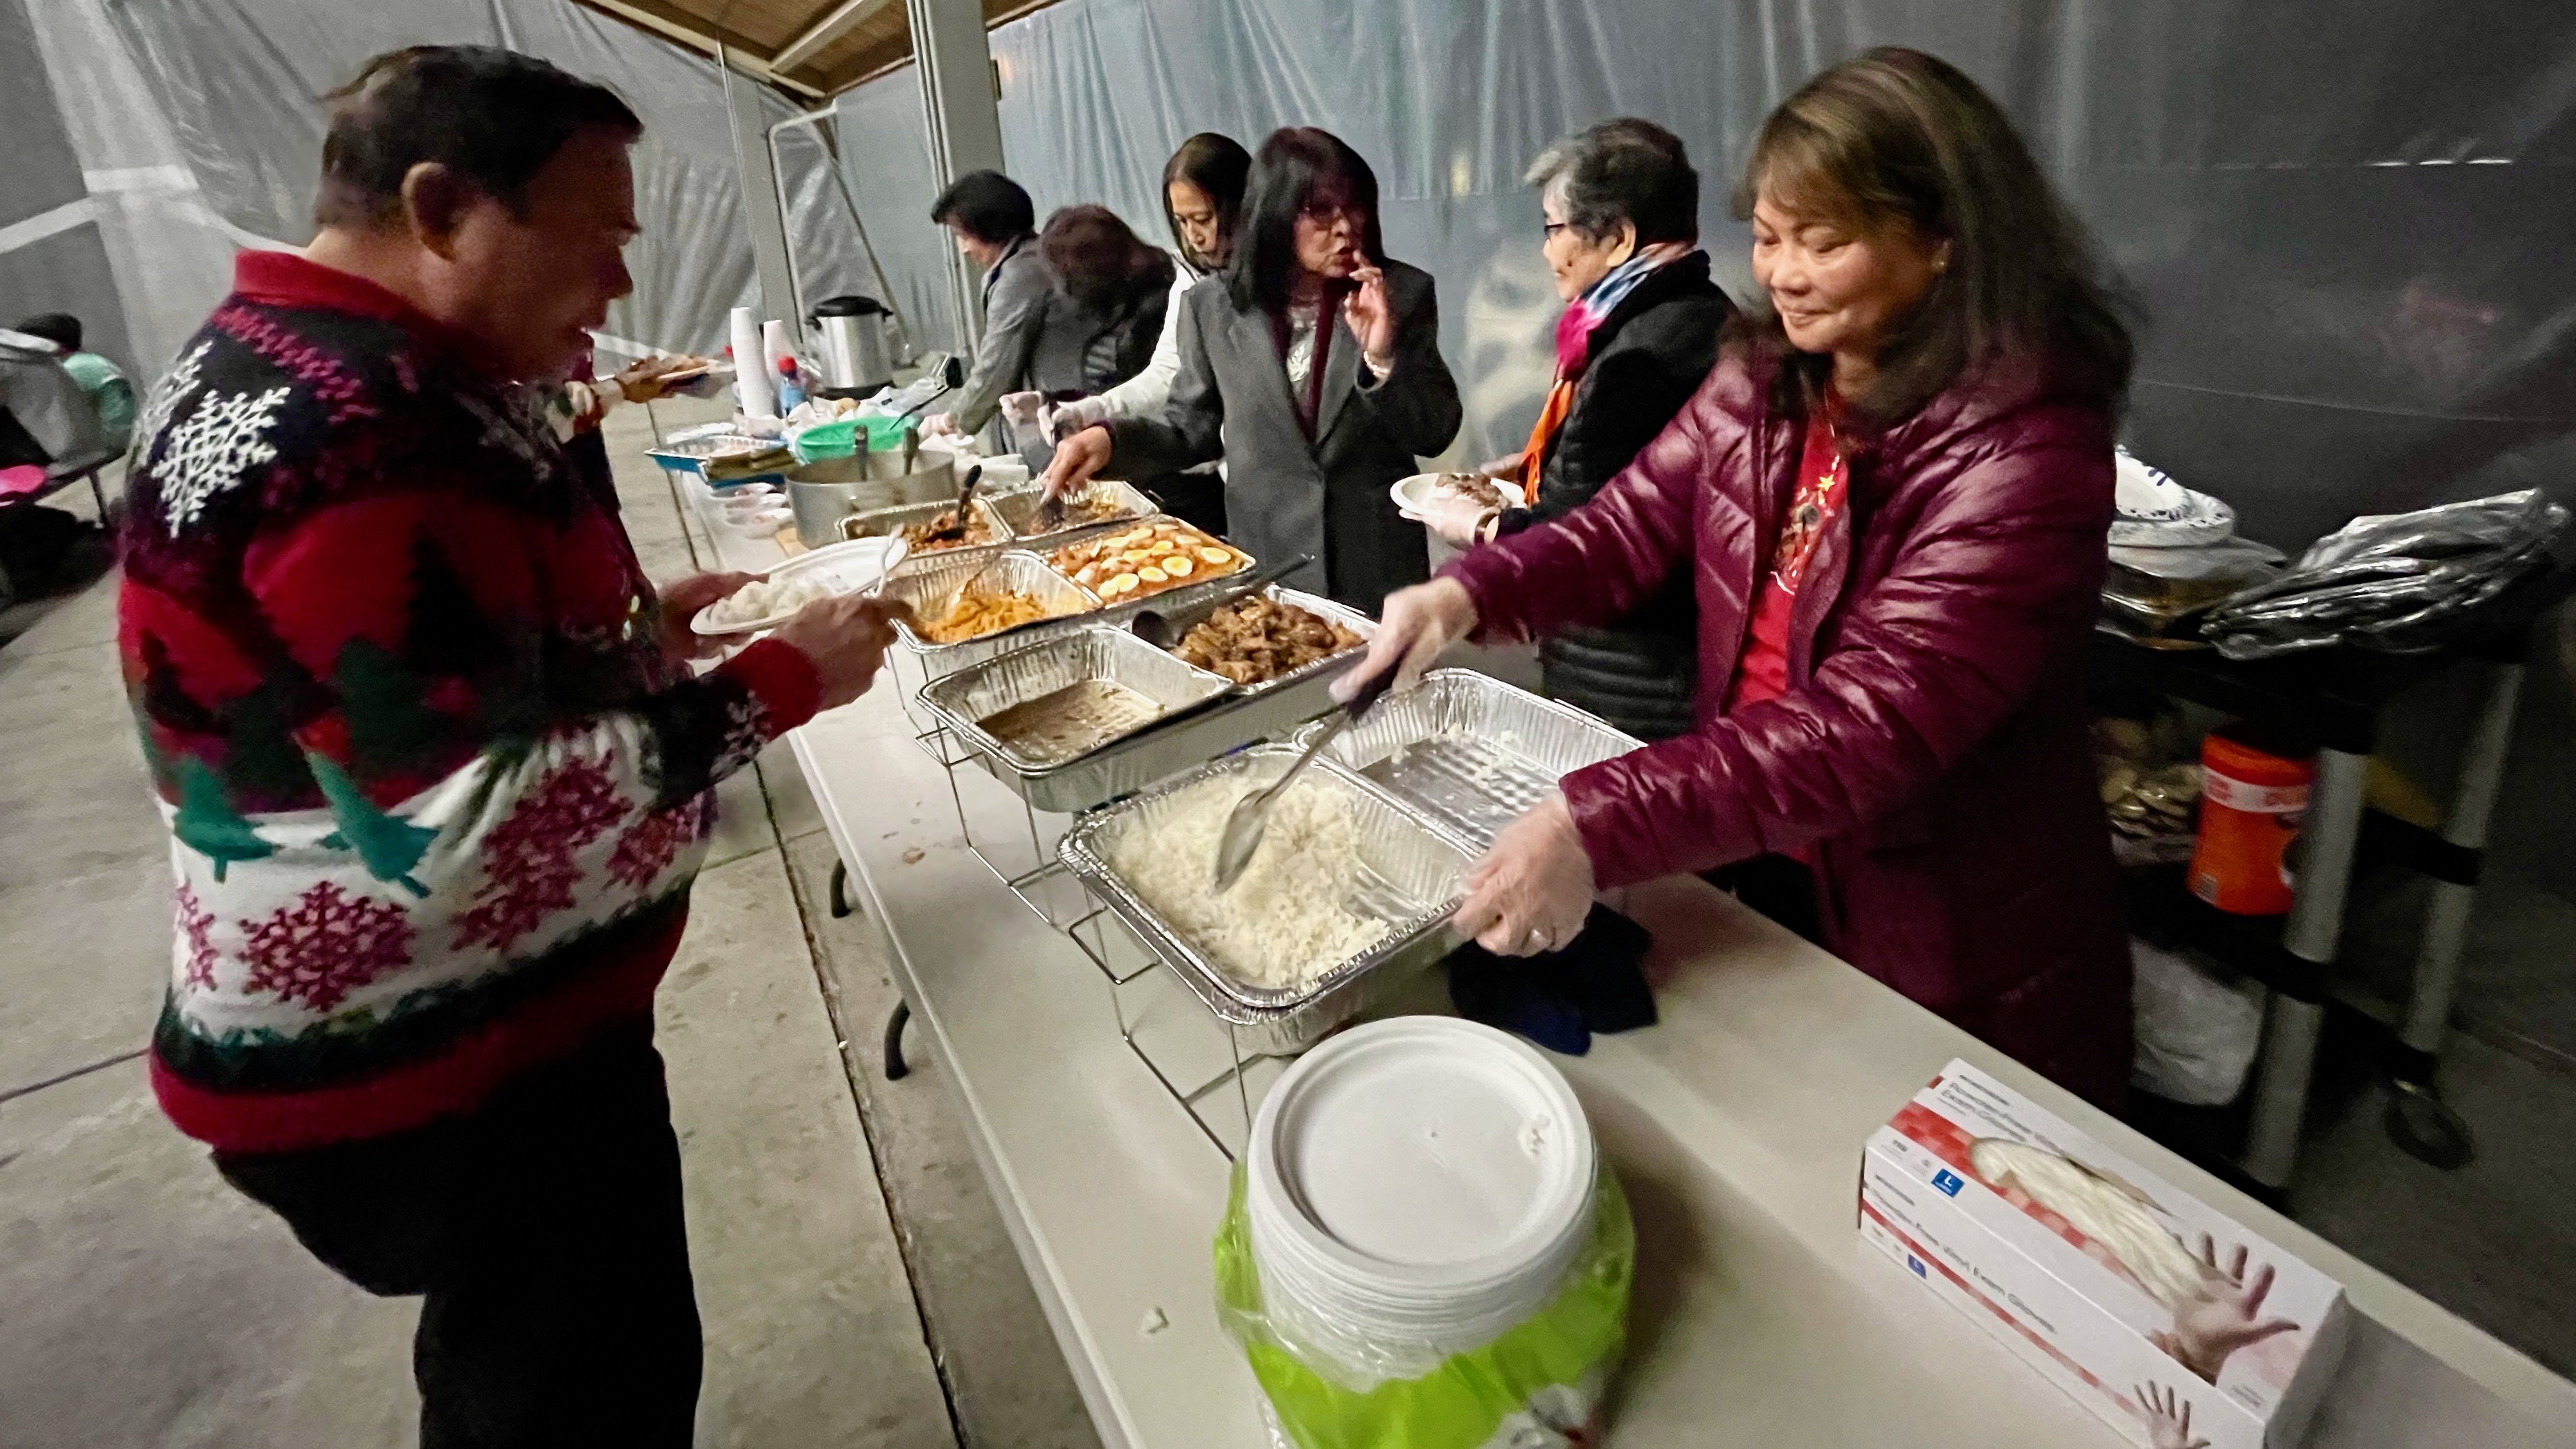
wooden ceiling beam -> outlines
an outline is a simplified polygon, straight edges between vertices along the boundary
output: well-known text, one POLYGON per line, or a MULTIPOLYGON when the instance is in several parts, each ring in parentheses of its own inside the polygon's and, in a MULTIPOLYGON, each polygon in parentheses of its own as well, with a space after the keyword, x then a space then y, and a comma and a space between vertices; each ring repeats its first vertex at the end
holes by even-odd
POLYGON ((575 0, 586 7, 714 57, 720 44, 735 67, 745 74, 814 103, 828 98, 825 91, 809 82, 791 77, 764 56, 762 50, 738 35, 654 0, 575 0))
POLYGON ((873 18, 893 4, 895 0, 844 0, 824 13, 769 57, 771 68, 781 71, 793 69, 859 25, 873 18))

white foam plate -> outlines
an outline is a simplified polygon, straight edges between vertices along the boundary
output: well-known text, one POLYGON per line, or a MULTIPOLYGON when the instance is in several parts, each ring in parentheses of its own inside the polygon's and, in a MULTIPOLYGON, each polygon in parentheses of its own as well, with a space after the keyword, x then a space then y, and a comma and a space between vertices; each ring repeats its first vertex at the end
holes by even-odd
MULTIPOLYGON (((769 570, 764 577, 773 580, 815 574, 833 596, 861 592, 875 587, 883 580, 885 555, 895 540, 881 536, 844 541, 798 555, 769 570)), ((710 637, 738 636, 773 628, 792 617, 792 611, 742 623, 717 625, 709 618, 718 605, 710 604, 693 617, 691 627, 697 634, 710 637)))
MULTIPOLYGON (((1422 508, 1431 501, 1442 473, 1428 472, 1408 476, 1390 485, 1390 495, 1407 517, 1418 517, 1422 508)), ((1507 505, 1515 507, 1527 506, 1522 488, 1517 484, 1500 480, 1489 480, 1495 482, 1507 505)))
POLYGON ((1282 1076, 1263 1105, 1251 1145, 1251 1175, 1282 1223, 1338 1279, 1418 1287, 1488 1285, 1536 1271, 1550 1276, 1570 1224, 1582 1215, 1594 1185, 1594 1147, 1587 1121, 1566 1080, 1532 1048, 1503 1032, 1455 1018, 1402 1017, 1357 1027, 1317 1047, 1282 1076))

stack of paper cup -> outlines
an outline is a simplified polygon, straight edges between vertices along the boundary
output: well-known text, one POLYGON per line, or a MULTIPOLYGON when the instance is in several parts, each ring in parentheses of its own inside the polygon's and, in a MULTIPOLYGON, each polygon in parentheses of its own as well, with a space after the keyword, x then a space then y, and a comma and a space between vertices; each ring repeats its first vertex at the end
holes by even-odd
POLYGON ((1481 1347, 1533 1316, 1551 1299, 1589 1237, 1596 1148, 1578 1101, 1561 1075, 1531 1047, 1500 1031, 1458 1019, 1408 1016, 1358 1027, 1317 1047, 1286 1072, 1262 1104, 1247 1151, 1246 1212, 1266 1309, 1295 1339, 1369 1381, 1424 1374, 1450 1356, 1481 1347))
POLYGON ((772 418, 777 416, 775 394, 770 381, 770 365, 762 346, 762 330, 750 307, 739 306, 730 310, 729 339, 736 371, 738 397, 742 413, 753 417, 772 418))

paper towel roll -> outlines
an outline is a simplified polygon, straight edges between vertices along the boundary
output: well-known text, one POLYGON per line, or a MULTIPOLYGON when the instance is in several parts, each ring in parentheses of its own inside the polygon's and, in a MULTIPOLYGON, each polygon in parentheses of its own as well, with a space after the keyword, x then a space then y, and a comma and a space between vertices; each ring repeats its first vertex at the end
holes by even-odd
POLYGON ((729 334, 736 369, 738 401, 742 412, 752 417, 775 418, 777 413, 769 362, 762 345, 762 331, 750 307, 731 308, 729 334))

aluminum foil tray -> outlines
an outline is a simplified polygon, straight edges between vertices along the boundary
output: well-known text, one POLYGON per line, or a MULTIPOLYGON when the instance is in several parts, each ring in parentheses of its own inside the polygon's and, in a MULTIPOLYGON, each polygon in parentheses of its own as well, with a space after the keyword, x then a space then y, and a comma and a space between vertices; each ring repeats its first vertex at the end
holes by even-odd
POLYGON ((1439 958, 1452 946, 1444 923, 1456 907, 1470 856, 1461 845, 1432 830, 1387 795, 1323 760, 1303 778, 1347 791, 1359 814, 1363 859, 1404 899, 1421 906, 1365 952, 1333 965, 1308 986, 1293 991, 1242 985, 1176 931, 1107 863, 1124 834, 1161 828, 1182 792, 1211 781, 1232 779, 1252 785, 1277 778, 1297 754, 1289 745, 1266 745, 1232 754, 1077 820, 1059 842, 1059 858, 1218 1018, 1236 1028, 1239 1046, 1265 1053, 1294 1052, 1310 1045, 1402 983, 1409 971, 1439 958))
POLYGON ((1454 668, 1431 671, 1412 691, 1390 695, 1328 746, 1323 758, 1375 783, 1442 832, 1478 853, 1489 847, 1496 833, 1543 797, 1566 773, 1640 748, 1640 742, 1585 712, 1544 699, 1480 672, 1454 668))
POLYGON ((658 447, 647 450, 647 456, 666 471, 694 474, 710 482, 733 481, 748 477, 782 474, 793 465, 793 458, 782 442, 755 438, 733 432, 729 424, 717 423, 673 433, 658 447), (752 451, 732 453, 746 443, 754 446, 752 451))
POLYGON ((1160 510, 1155 501, 1127 482, 1115 480, 1092 480, 1077 496, 1085 500, 1101 499, 1115 504, 1119 511, 1110 517, 1065 524, 1053 529, 1039 529, 1034 525, 1044 491, 1033 485, 994 492, 989 498, 1016 536, 1024 540, 1046 539, 1051 547, 1082 530, 1152 516, 1160 510))
MULTIPOLYGON (((1074 764, 1039 773, 993 772, 1037 809, 1072 814, 1135 792, 1252 743, 1285 736, 1333 707, 1328 691, 1332 680, 1361 657, 1356 650, 1260 685, 1241 687, 1202 709, 1147 728, 1074 764)), ((1368 617, 1335 602, 1275 587, 1265 590, 1273 598, 1332 615, 1368 639, 1377 627, 1368 617)), ((1213 595, 1180 617, 1196 618, 1215 606, 1213 595)), ((989 771, 997 762, 969 742, 989 771)), ((1111 616, 1136 612, 1123 606, 1111 616)), ((1169 664, 1190 668, 1166 656, 1169 664)))
MULTIPOLYGON (((1327 691, 1332 680, 1358 663, 1365 655, 1364 647, 1345 651, 1273 679, 1242 687, 1247 697, 1292 693, 1311 697, 1314 702, 1305 719, 1325 713, 1332 705, 1327 691)), ((1330 599, 1273 584, 1259 591, 1274 602, 1295 606, 1337 622, 1357 634, 1364 644, 1374 638, 1378 622, 1363 612, 1330 599)), ((1178 606, 1167 602, 1156 609, 1183 634, 1229 600, 1225 589, 1210 590, 1203 595, 1194 587, 1178 606)))
MULTIPOLYGON (((953 508, 953 495, 945 500, 866 509, 840 519, 839 531, 844 540, 896 534, 909 525, 929 522, 953 508)), ((971 549, 986 552, 1009 543, 1013 532, 989 499, 979 495, 971 501, 970 510, 983 521, 991 542, 940 549, 910 556, 925 565, 945 555, 971 549)))
MULTIPOLYGON (((1071 761, 1036 758, 987 731, 980 722, 997 712, 1085 680, 1109 680, 1134 689, 1162 707, 1159 719, 1197 708, 1233 690, 1230 682, 1151 647, 1124 629, 1091 626, 1016 650, 931 681, 920 691, 923 704, 975 753, 989 771, 1027 796, 1032 783, 1044 786, 1051 799, 1031 802, 1064 814, 1111 797, 1114 791, 1078 804, 1054 803, 1054 797, 1090 794, 1089 776, 1097 773, 1091 762, 1118 739, 1071 761)), ((1119 739, 1157 726, 1151 721, 1119 739)))
POLYGON ((1071 632, 1097 620, 1098 602, 1094 596, 1053 569, 1042 556, 1024 550, 987 548, 952 550, 932 556, 916 571, 907 560, 884 586, 883 597, 909 604, 918 615, 931 618, 945 612, 962 590, 989 563, 993 567, 985 582, 991 587, 1030 593, 1059 614, 974 639, 945 644, 924 640, 907 621, 897 621, 898 642, 923 661, 926 678, 932 680, 1052 634, 1071 632))

